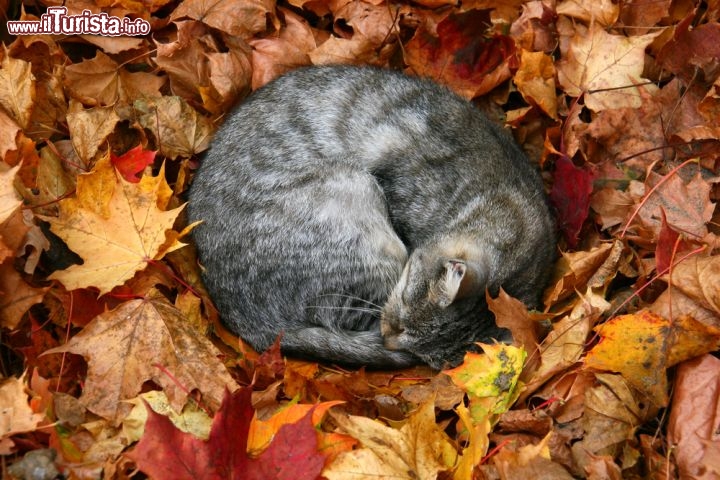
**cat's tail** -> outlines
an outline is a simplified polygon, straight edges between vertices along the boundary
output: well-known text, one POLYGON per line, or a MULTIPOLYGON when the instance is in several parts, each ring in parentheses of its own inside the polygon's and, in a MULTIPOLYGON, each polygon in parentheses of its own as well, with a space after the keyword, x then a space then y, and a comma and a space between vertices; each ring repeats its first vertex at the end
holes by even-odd
POLYGON ((408 352, 400 351, 392 351, 385 348, 379 331, 363 331, 333 330, 316 326, 284 332, 281 339, 281 350, 288 356, 319 360, 324 362, 350 366, 366 366, 373 369, 393 369, 404 368, 424 363, 419 358, 408 352))

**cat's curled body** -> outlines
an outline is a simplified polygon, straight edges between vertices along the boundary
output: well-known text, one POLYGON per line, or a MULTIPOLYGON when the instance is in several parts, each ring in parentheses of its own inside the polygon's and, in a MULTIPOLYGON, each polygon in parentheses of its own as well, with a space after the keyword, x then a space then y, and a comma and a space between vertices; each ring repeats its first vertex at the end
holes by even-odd
POLYGON ((423 362, 437 368, 458 363, 473 342, 502 337, 485 305, 485 289, 496 295, 500 286, 529 305, 536 303, 554 253, 554 228, 539 177, 512 139, 469 103, 432 82, 376 68, 332 66, 298 69, 260 88, 226 118, 194 180, 189 197, 189 219, 204 221, 193 232, 204 269, 204 280, 225 324, 259 351, 269 347, 280 334, 283 353, 335 363, 392 368, 423 362))

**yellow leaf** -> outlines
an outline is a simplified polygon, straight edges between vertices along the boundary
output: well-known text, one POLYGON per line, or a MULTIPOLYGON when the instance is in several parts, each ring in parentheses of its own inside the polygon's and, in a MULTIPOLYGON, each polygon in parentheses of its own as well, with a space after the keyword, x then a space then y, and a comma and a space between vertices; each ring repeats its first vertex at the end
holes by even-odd
POLYGON ((596 328, 602 339, 587 355, 585 362, 586 367, 620 373, 627 382, 650 397, 657 406, 664 406, 668 403, 666 369, 682 361, 716 350, 720 345, 720 330, 696 321, 687 315, 672 321, 645 310, 633 314, 623 315, 612 319, 596 328))
POLYGON ((91 173, 83 175, 78 179, 77 198, 62 199, 58 218, 40 217, 50 222, 52 231, 66 242, 69 248, 83 258, 84 263, 52 274, 49 278, 58 280, 69 290, 93 286, 98 288, 102 295, 133 277, 136 272, 144 269, 149 261, 159 260, 164 254, 185 246, 175 238, 169 245, 165 242, 182 207, 167 211, 160 210, 166 206, 171 192, 164 178, 164 168, 160 171, 157 177, 144 176, 139 183, 129 183, 116 173, 110 163, 104 160, 99 162, 91 173))
POLYGON ((554 63, 551 57, 543 52, 530 52, 526 50, 522 50, 520 62, 520 66, 513 79, 523 97, 531 103, 537 106, 553 119, 557 119, 557 98, 555 80, 556 73, 554 63))
POLYGON ((489 405, 490 413, 501 413, 507 410, 517 396, 518 379, 523 367, 526 353, 523 349, 508 345, 502 344, 491 345, 487 344, 480 344, 485 354, 467 352, 463 364, 455 368, 444 372, 452 378, 455 383, 466 391, 471 397, 486 398, 492 399, 489 405))
POLYGON ((399 430, 388 427, 378 421, 365 417, 331 414, 341 430, 359 440, 363 448, 343 453, 323 471, 322 475, 329 480, 372 479, 404 479, 433 480, 437 478, 438 473, 451 469, 456 463, 457 453, 444 432, 435 422, 434 399, 430 399, 416 410, 399 430))
POLYGON ((133 409, 122 421, 123 437, 130 443, 137 441, 142 437, 147 419, 148 412, 143 400, 156 412, 168 417, 173 424, 181 431, 190 433, 199 438, 208 439, 213 419, 194 402, 189 402, 179 414, 172 408, 166 394, 162 391, 153 390, 142 394, 127 402, 133 404, 133 409))
POLYGON ((635 86, 639 84, 644 84, 648 81, 641 77, 644 66, 645 49, 659 33, 628 37, 623 35, 614 35, 606 32, 600 24, 592 23, 587 32, 577 32, 571 40, 567 51, 556 65, 560 84, 570 96, 577 97, 584 94, 585 105, 593 111, 624 107, 639 108, 642 103, 640 92, 641 88, 651 92, 657 89, 652 85, 635 86))
POLYGON ((477 466, 487 453, 490 441, 488 435, 492 429, 488 416, 482 421, 474 421, 468 409, 464 405, 460 405, 456 410, 456 412, 463 423, 469 434, 469 440, 467 446, 463 449, 453 476, 454 480, 468 480, 473 478, 472 473, 475 467, 477 466))

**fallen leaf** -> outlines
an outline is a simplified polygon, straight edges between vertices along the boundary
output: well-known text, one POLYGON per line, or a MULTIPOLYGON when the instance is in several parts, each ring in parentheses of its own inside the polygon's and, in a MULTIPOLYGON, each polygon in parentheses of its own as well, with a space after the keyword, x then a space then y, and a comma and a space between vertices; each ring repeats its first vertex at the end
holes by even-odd
POLYGON ((572 98, 584 95, 585 105, 593 111, 627 107, 636 108, 642 105, 640 88, 652 93, 658 89, 641 77, 643 70, 645 50, 658 33, 629 37, 607 33, 599 23, 592 23, 586 33, 578 32, 570 41, 568 50, 563 53, 563 58, 556 63, 559 83, 572 98))
POLYGON ((451 13, 437 25, 436 32, 430 31, 425 26, 418 28, 413 37, 404 47, 404 55, 409 71, 419 76, 429 77, 447 86, 465 98, 471 99, 489 92, 494 88, 511 77, 510 64, 515 64, 515 45, 511 38, 503 35, 494 35, 487 37, 479 37, 477 32, 487 30, 491 23, 488 10, 470 10, 462 13, 451 13))
POLYGON ((17 135, 21 130, 18 124, 4 112, 4 110, 0 109, 0 159, 4 159, 8 151, 17 149, 16 139, 17 135))
POLYGON ((182 3, 175 8, 170 16, 173 21, 183 18, 191 18, 236 37, 247 39, 258 33, 265 31, 269 16, 274 19, 275 0, 247 0, 241 3, 231 0, 190 0, 182 3))
POLYGON ((645 227, 652 229, 657 238, 662 225, 662 210, 666 216, 668 224, 677 230, 698 240, 702 240, 708 233, 707 225, 712 218, 715 206, 710 200, 711 182, 704 180, 699 172, 688 182, 684 182, 680 176, 675 172, 662 177, 654 173, 650 174, 646 181, 646 192, 653 188, 652 194, 643 197, 642 204, 638 205, 637 216, 645 227))
POLYGON ((720 292, 715 287, 720 279, 720 256, 700 256, 696 255, 673 266, 672 275, 663 277, 672 284, 672 288, 679 290, 702 307, 714 312, 716 316, 720 316, 720 292))
POLYGON ((145 169, 148 166, 153 164, 157 152, 150 150, 144 150, 141 144, 118 156, 111 153, 111 163, 123 177, 127 181, 133 183, 137 183, 141 180, 139 176, 145 169))
POLYGON ((13 58, 6 53, 2 61, 0 71, 0 104, 11 117, 16 121, 18 125, 24 129, 28 128, 30 124, 30 119, 35 100, 35 78, 31 71, 31 63, 22 60, 13 58))
MULTIPOLYGON (((34 413, 28 403, 28 395, 26 392, 25 379, 24 375, 19 378, 15 377, 6 378, 0 385, 0 439, 5 440, 12 435, 19 433, 34 431, 37 427, 39 423, 45 419, 45 415, 40 413, 34 413)), ((12 446, 12 442, 0 444, 0 454, 5 455, 13 453, 4 446, 12 446)))
POLYGON ((122 421, 122 429, 123 437, 130 443, 141 440, 148 417, 148 406, 155 412, 168 418, 176 428, 184 432, 189 433, 200 439, 207 439, 210 433, 212 421, 211 417, 194 402, 188 402, 179 414, 171 406, 167 395, 162 391, 152 390, 126 402, 134 405, 131 411, 122 421))
POLYGON ((596 329, 602 340, 588 352, 585 361, 585 366, 592 369, 619 372, 626 381, 648 396, 655 405, 666 406, 668 401, 666 370, 677 363, 720 348, 720 329, 704 325, 689 317, 681 317, 673 321, 658 316, 648 311, 643 310, 637 313, 619 316, 610 320, 596 329))
POLYGON ((323 470, 322 475, 329 480, 340 480, 372 478, 414 478, 420 480, 428 480, 435 479, 439 472, 447 471, 455 464, 457 453, 444 432, 435 422, 434 401, 429 401, 419 407, 400 429, 389 428, 378 421, 363 417, 330 413, 342 431, 359 440, 363 448, 341 454, 323 470))
POLYGON ((572 248, 576 247, 579 240, 579 234, 585 221, 588 217, 590 205, 590 196, 593 190, 593 184, 594 174, 588 168, 578 167, 566 156, 562 155, 557 158, 555 166, 553 187, 550 193, 550 200, 557 210, 559 226, 568 244, 572 248))
POLYGON ((130 183, 116 175, 109 161, 98 162, 93 171, 81 177, 82 182, 78 181, 76 198, 68 198, 60 201, 60 213, 57 218, 41 217, 50 223, 52 231, 66 242, 70 249, 84 259, 84 263, 53 273, 49 278, 59 280, 68 290, 93 286, 99 288, 101 294, 109 292, 113 287, 120 285, 147 266, 148 262, 158 260, 167 253, 183 246, 177 239, 168 245, 166 237, 182 207, 163 212, 171 192, 165 180, 163 167, 156 177, 144 176, 139 183, 130 183))
POLYGON ((556 10, 557 14, 571 17, 590 23, 596 22, 604 27, 610 27, 617 21, 620 11, 620 5, 610 0, 602 0, 598 1, 588 0, 565 0, 558 3, 556 10))
POLYGON ((136 100, 134 105, 140 115, 139 122, 154 134, 161 153, 170 159, 174 159, 180 156, 190 157, 207 149, 214 128, 210 122, 191 107, 180 97, 170 97, 164 96, 151 101, 136 100))
POLYGON ((498 414, 507 410, 517 397, 518 381, 527 354, 523 349, 503 344, 490 345, 486 344, 479 344, 484 353, 480 354, 470 352, 466 353, 463 363, 454 369, 444 371, 455 383, 466 391, 472 397, 479 397, 493 399, 487 411, 493 414, 498 414))
POLYGON ((531 52, 526 50, 522 50, 519 69, 514 75, 513 80, 521 94, 531 104, 535 105, 553 119, 557 119, 557 98, 555 80, 556 73, 552 58, 543 52, 531 52))
POLYGON ((175 428, 169 419, 149 409, 145 433, 133 451, 127 455, 133 459, 141 470, 153 478, 178 480, 202 478, 209 480, 231 479, 260 480, 272 478, 280 480, 313 480, 318 477, 323 467, 325 457, 317 452, 315 430, 311 422, 309 413, 295 424, 284 425, 277 433, 274 440, 266 450, 255 459, 249 457, 246 452, 248 432, 254 412, 250 401, 252 388, 242 388, 232 393, 226 392, 221 408, 214 416, 210 433, 207 441, 196 438, 175 428))
POLYGON ((67 116, 67 120, 73 147, 86 166, 90 165, 101 145, 105 144, 107 138, 114 130, 120 119, 113 107, 96 107, 85 110, 80 102, 71 100, 67 116))
POLYGON ((267 420, 260 420, 254 417, 248 433, 248 440, 247 451, 253 456, 266 449, 279 430, 283 425, 296 423, 307 415, 311 413, 311 420, 314 425, 318 425, 329 409, 344 402, 338 401, 328 401, 316 405, 300 404, 293 404, 282 408, 267 420))
POLYGON ((150 380, 162 387, 176 411, 181 411, 189 393, 195 389, 203 393, 203 400, 212 408, 218 408, 225 388, 235 388, 235 382, 217 357, 219 353, 207 338, 190 328, 174 306, 161 299, 140 299, 124 302, 114 310, 99 315, 64 345, 48 350, 45 354, 71 352, 83 356, 88 363, 88 373, 80 400, 91 411, 105 418, 118 421, 130 411, 129 404, 122 402, 138 396, 145 381, 150 380))
POLYGON ((717 448, 718 438, 717 433, 713 426, 720 410, 718 399, 720 395, 720 360, 709 354, 680 364, 676 372, 674 386, 673 400, 668 422, 668 440, 673 447, 673 455, 677 462, 680 478, 713 478, 704 457, 710 453, 712 448, 717 448))
POLYGON ((14 187, 14 182, 18 171, 20 168, 20 164, 1 173, 0 174, 0 224, 6 221, 21 204, 22 206, 22 201, 19 197, 14 187))
POLYGON ((89 106, 107 106, 114 105, 119 102, 130 103, 137 98, 150 97, 159 97, 161 88, 165 82, 165 78, 147 72, 129 72, 98 49, 95 58, 67 66, 64 71, 64 83, 69 94, 74 98, 89 106))
POLYGON ((519 448, 515 451, 507 447, 501 449, 492 459, 494 465, 498 468, 501 478, 512 479, 546 479, 569 480, 574 478, 565 468, 551 459, 548 444, 553 434, 551 431, 537 445, 526 445, 519 448))
POLYGON ((664 68, 678 75, 686 81, 690 81, 697 75, 697 71, 702 71, 711 78, 717 75, 717 59, 720 55, 720 23, 712 22, 694 25, 695 13, 693 12, 686 16, 675 28, 673 38, 665 44, 658 54, 657 61, 664 68))

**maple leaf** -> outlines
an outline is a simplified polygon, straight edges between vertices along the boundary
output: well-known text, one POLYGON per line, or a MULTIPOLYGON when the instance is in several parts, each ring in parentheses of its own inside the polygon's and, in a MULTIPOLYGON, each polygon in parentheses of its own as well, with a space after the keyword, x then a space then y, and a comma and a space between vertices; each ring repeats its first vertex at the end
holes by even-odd
POLYGON ((74 150, 86 165, 90 165, 101 145, 105 143, 107 138, 114 130, 120 118, 115 111, 114 107, 96 107, 88 109, 84 109, 81 103, 71 99, 67 117, 67 121, 74 150))
POLYGON ((88 373, 80 400, 93 412, 108 419, 119 419, 127 413, 129 406, 122 401, 134 398, 140 391, 145 381, 150 380, 163 388, 176 411, 180 411, 192 389, 198 389, 211 407, 215 408, 219 405, 225 388, 236 386, 235 382, 217 357, 219 353, 209 340, 202 334, 192 329, 178 310, 163 299, 138 299, 123 303, 114 310, 99 315, 64 345, 48 350, 44 354, 70 352, 84 356, 88 363, 88 373))
POLYGON ((549 116, 554 119, 557 119, 557 98, 555 80, 556 73, 552 58, 543 52, 530 52, 523 49, 520 59, 520 66, 513 79, 523 97, 530 103, 536 105, 549 116))
POLYGON ((638 205, 637 213, 639 218, 646 227, 659 234, 662 224, 662 219, 665 215, 668 225, 700 241, 708 234, 707 223, 711 221, 716 205, 710 201, 711 182, 705 181, 699 171, 688 183, 684 182, 677 173, 670 173, 663 177, 653 172, 646 181, 646 190, 651 193, 643 197, 642 203, 638 205))
POLYGON ((137 176, 142 173, 146 167, 153 164, 157 152, 149 150, 144 150, 140 144, 117 157, 111 153, 111 162, 126 181, 133 183, 138 183, 141 178, 137 176))
MULTIPOLYGON (((680 476, 684 478, 704 478, 713 463, 709 457, 717 450, 717 442, 715 430, 713 427, 715 414, 718 410, 718 400, 720 396, 720 360, 709 354, 683 363, 678 367, 675 377, 672 406, 668 421, 668 442, 674 446, 674 456, 677 461, 680 476)), ((715 457, 714 461, 716 470, 720 464, 715 457)))
POLYGON ((9 151, 17 149, 16 138, 19 131, 20 133, 20 128, 16 122, 5 113, 3 109, 0 109, 0 159, 4 159, 9 151))
POLYGON ((4 172, 0 173, 0 224, 6 221, 17 208, 22 204, 22 200, 18 196, 14 187, 14 183, 17 173, 20 168, 20 164, 4 172))
POLYGON ((0 104, 23 129, 28 128, 36 94, 35 86, 35 78, 31 71, 31 64, 23 60, 13 58, 8 54, 6 49, 1 65, 0 72, 0 104))
POLYGON ((659 64, 664 68, 680 76, 686 81, 694 79, 698 71, 704 71, 708 78, 716 77, 717 59, 720 55, 720 24, 713 22, 698 25, 694 25, 695 15, 692 11, 675 27, 672 39, 665 44, 658 54, 657 59, 659 64))
POLYGON ((452 13, 437 24, 436 35, 425 27, 418 28, 415 34, 405 47, 405 61, 411 71, 420 76, 427 76, 447 85, 457 93, 469 99, 487 93, 498 85, 511 77, 510 65, 515 63, 515 44, 510 37, 500 35, 484 38, 478 36, 478 31, 486 30, 491 23, 488 10, 470 10, 462 13, 452 13))
POLYGON ((576 246, 579 240, 578 236, 589 213, 590 203, 590 196, 592 192, 594 175, 589 169, 575 166, 567 156, 561 154, 556 161, 556 167, 554 173, 554 181, 550 196, 550 200, 558 212, 558 220, 560 228, 568 244, 572 249, 576 246))
POLYGON ((363 417, 330 413, 342 431, 359 440, 363 448, 340 454, 321 474, 329 480, 342 480, 372 478, 414 478, 420 480, 436 479, 438 472, 449 470, 456 463, 457 453, 444 432, 435 422, 434 402, 432 398, 417 409, 400 429, 389 428, 378 421, 363 417))
POLYGON ((645 310, 637 313, 619 316, 596 328, 602 339, 587 355, 585 361, 586 367, 601 370, 607 370, 620 373, 628 382, 647 395, 658 406, 668 405, 666 369, 682 361, 714 350, 720 347, 720 329, 702 324, 687 316, 671 321, 645 310))
POLYGON ((156 177, 144 176, 138 184, 127 182, 116 174, 109 161, 105 160, 97 163, 92 173, 79 176, 77 188, 77 197, 62 200, 59 204, 60 212, 58 217, 40 217, 50 223, 52 231, 66 242, 69 248, 83 258, 84 263, 53 273, 49 278, 58 280, 69 290, 92 286, 97 287, 102 295, 131 278, 135 273, 145 268, 148 262, 162 258, 166 254, 185 245, 174 239, 170 245, 166 240, 166 232, 171 231, 174 222, 182 207, 163 212, 171 193, 165 180, 163 167, 156 177))
POLYGON ((27 394, 25 390, 25 381, 24 374, 21 378, 11 377, 3 380, 2 384, 0 384, 0 454, 5 455, 12 453, 7 447, 12 447, 12 442, 7 442, 8 437, 15 434, 25 432, 34 431, 40 422, 46 418, 44 414, 34 412, 28 403, 27 394))
POLYGON ((552 461, 548 445, 554 433, 550 432, 537 445, 524 445, 515 452, 508 448, 503 448, 492 459, 502 478, 531 478, 535 479, 542 478, 557 480, 572 480, 574 477, 558 463, 552 461))
POLYGON ((180 156, 188 157, 203 151, 208 147, 211 135, 214 130, 212 124, 189 105, 181 97, 168 97, 164 96, 153 100, 136 100, 134 106, 140 113, 139 122, 154 134, 158 143, 159 151, 168 158, 174 159, 180 156))
POLYGON ((136 98, 149 97, 159 97, 161 88, 165 82, 165 78, 156 75, 143 72, 128 72, 109 57, 98 49, 95 58, 80 63, 67 66, 64 71, 64 80, 68 93, 74 98, 90 106, 100 105, 105 106, 114 105, 119 101, 130 103, 136 98))
POLYGON ((254 412, 251 403, 252 387, 237 389, 234 393, 226 392, 221 406, 214 417, 208 440, 204 441, 177 429, 170 420, 148 408, 148 419, 143 436, 133 451, 127 455, 135 461, 138 467, 153 478, 179 480, 201 479, 216 480, 229 479, 258 480, 271 478, 281 480, 313 480, 319 476, 326 458, 316 451, 316 434, 311 420, 312 412, 308 412, 304 417, 294 424, 286 424, 280 428, 270 446, 255 459, 247 455, 247 438, 254 412))
POLYGON ((600 24, 593 23, 586 33, 578 32, 570 41, 568 49, 556 65, 560 84, 568 95, 576 97, 584 94, 585 106, 594 111, 598 111, 613 108, 631 107, 636 108, 641 106, 640 87, 652 93, 657 88, 651 85, 636 86, 648 82, 640 76, 643 72, 645 49, 659 33, 628 37, 607 33, 600 24))
POLYGON ((243 39, 248 39, 255 34, 266 30, 269 17, 274 23, 278 22, 274 15, 275 0, 248 0, 239 3, 232 0, 190 0, 182 3, 172 12, 170 19, 174 21, 183 18, 190 18, 200 21, 209 26, 243 39))
POLYGON ((611 0, 584 0, 566 0, 559 3, 556 9, 557 14, 571 17, 579 19, 589 23, 596 22, 605 27, 611 26, 616 22, 620 12, 620 6, 611 0))

